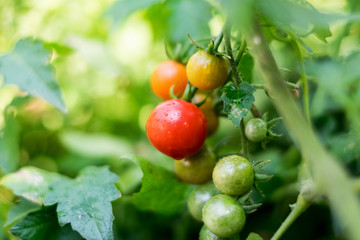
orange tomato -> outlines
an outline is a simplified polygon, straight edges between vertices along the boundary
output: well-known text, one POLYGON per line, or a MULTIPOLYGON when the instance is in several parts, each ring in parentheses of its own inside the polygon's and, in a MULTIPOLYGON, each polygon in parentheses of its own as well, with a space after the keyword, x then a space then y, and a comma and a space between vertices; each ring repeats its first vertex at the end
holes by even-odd
POLYGON ((177 96, 182 95, 186 87, 187 83, 186 67, 182 64, 172 60, 168 60, 160 64, 155 70, 152 75, 150 80, 152 91, 159 97, 165 100, 167 100, 171 98, 169 93, 172 86, 174 85, 173 93, 177 96))

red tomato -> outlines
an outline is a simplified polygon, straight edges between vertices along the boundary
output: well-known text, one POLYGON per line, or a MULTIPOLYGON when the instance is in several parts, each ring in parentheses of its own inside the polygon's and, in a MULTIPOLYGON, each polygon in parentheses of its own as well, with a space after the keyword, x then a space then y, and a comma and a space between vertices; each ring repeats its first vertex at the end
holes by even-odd
POLYGON ((155 70, 152 75, 150 80, 152 91, 159 97, 165 100, 170 99, 169 91, 174 84, 173 91, 175 95, 182 95, 185 89, 187 84, 187 80, 186 67, 182 64, 172 60, 168 60, 160 64, 155 70))
POLYGON ((199 151, 205 141, 206 135, 206 128, 207 122, 205 117, 201 110, 193 104, 183 100, 175 99, 173 100, 169 100, 159 104, 152 112, 149 117, 146 124, 147 135, 153 146, 161 152, 175 159, 179 160, 192 155, 199 151))

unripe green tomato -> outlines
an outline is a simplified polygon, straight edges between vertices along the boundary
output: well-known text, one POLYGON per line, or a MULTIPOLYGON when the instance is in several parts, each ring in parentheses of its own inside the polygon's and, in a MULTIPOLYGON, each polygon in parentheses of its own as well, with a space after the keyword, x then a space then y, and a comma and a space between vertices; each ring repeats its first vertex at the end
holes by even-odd
POLYGON ((245 128, 245 134, 250 141, 254 142, 258 142, 263 140, 264 139, 265 139, 267 132, 267 126, 265 121, 259 118, 254 118, 250 120, 249 120, 245 128))
POLYGON ((220 194, 213 197, 208 201, 204 205, 202 213, 203 217, 203 221, 206 226, 211 232, 220 237, 230 237, 240 232, 244 225, 246 220, 245 213, 241 206, 235 199, 230 196, 224 194, 220 194))
POLYGON ((204 225, 203 226, 200 231, 199 238, 199 240, 240 240, 240 238, 238 234, 236 234, 230 237, 226 238, 220 237, 214 234, 204 225))
POLYGON ((216 187, 223 193, 230 195, 237 196, 245 193, 249 191, 253 185, 254 177, 254 172, 252 167, 248 160, 243 157, 236 155, 231 155, 223 158, 217 163, 213 171, 213 180, 216 187))
POLYGON ((215 166, 216 162, 216 158, 214 154, 210 151, 211 150, 204 145, 201 150, 194 155, 191 156, 179 161, 175 161, 175 172, 178 178, 183 181, 193 184, 202 184, 207 182, 211 180, 213 170, 215 166))
POLYGON ((197 187, 193 189, 189 196, 187 200, 187 205, 190 213, 196 220, 201 221, 202 221, 202 209, 205 203, 212 197, 220 193, 219 191, 212 182, 205 184, 197 187))

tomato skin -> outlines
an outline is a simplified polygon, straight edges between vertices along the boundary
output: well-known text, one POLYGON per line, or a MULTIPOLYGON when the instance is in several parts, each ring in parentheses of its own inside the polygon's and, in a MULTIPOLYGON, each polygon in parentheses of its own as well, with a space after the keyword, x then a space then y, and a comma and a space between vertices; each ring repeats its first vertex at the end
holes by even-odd
POLYGON ((236 234, 230 237, 225 237, 227 238, 220 237, 214 234, 204 225, 203 226, 200 231, 199 236, 199 240, 240 240, 240 238, 238 234, 236 234))
POLYGON ((264 139, 265 139, 267 132, 267 126, 265 121, 259 118, 254 118, 250 120, 249 120, 245 128, 245 134, 250 141, 254 142, 258 142, 263 140, 264 139))
POLYGON ((246 158, 236 155, 231 155, 223 158, 217 163, 214 169, 213 174, 213 180, 215 185, 221 192, 229 195, 238 196, 249 191, 253 185, 254 179, 254 172, 252 166, 246 158))
POLYGON ((214 154, 210 150, 207 146, 203 146, 201 150, 195 154, 182 160, 175 162, 175 172, 178 178, 183 181, 193 184, 203 184, 211 180, 212 176, 213 169, 216 163, 216 158, 214 154))
MULTIPOLYGON (((205 117, 207 120, 207 137, 208 137, 215 133, 218 128, 219 124, 219 118, 216 113, 213 107, 213 99, 210 95, 205 102, 199 107, 202 112, 204 113, 205 117)), ((201 92, 197 92, 194 97, 193 100, 194 103, 199 103, 203 101, 206 97, 207 96, 205 93, 201 92)))
POLYGON ((218 56, 212 55, 203 50, 201 50, 196 53, 192 55, 188 62, 187 67, 187 76, 191 84, 202 90, 210 90, 215 89, 221 86, 225 81, 227 77, 228 73, 228 68, 226 60, 223 58, 218 56))
POLYGON ((147 120, 146 127, 147 135, 153 146, 161 152, 177 160, 179 160, 192 155, 199 151, 205 141, 206 135, 206 118, 199 108, 193 104, 180 99, 174 99, 172 100, 168 100, 159 104, 152 112, 147 120))
POLYGON ((165 100, 167 100, 171 98, 169 93, 172 86, 175 84, 173 91, 176 96, 182 95, 185 89, 187 84, 187 80, 186 67, 182 64, 172 60, 168 60, 160 64, 154 71, 151 77, 150 82, 152 90, 157 96, 165 100))
POLYGON ((230 237, 237 233, 241 231, 245 224, 246 219, 244 211, 238 202, 230 196, 224 194, 220 194, 213 197, 204 204, 202 211, 202 218, 205 225, 211 232, 220 237, 230 237))
POLYGON ((221 193, 219 191, 212 182, 209 182, 209 183, 201 185, 193 189, 189 196, 187 200, 187 205, 190 213, 196 220, 201 221, 202 221, 202 209, 205 203, 214 196, 221 193))

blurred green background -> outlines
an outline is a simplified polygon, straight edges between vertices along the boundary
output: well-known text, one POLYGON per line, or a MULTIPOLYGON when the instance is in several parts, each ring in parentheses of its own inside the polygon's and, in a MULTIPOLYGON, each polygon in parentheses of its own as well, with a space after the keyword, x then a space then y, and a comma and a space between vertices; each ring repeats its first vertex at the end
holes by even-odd
MULTIPOLYGON (((218 35, 224 22, 224 17, 204 1, 170 1, 165 8, 162 1, 126 1, 115 4, 112 0, 78 0, 74 1, 64 0, 0 0, 0 56, 10 51, 19 39, 29 37, 43 40, 48 48, 52 48, 51 64, 56 68, 56 74, 68 111, 65 115, 40 98, 20 98, 24 95, 17 87, 0 84, 0 109, 2 113, 12 102, 12 107, 6 110, 16 117, 19 133, 20 166, 34 166, 73 177, 84 167, 90 165, 110 165, 110 169, 119 175, 118 188, 123 194, 122 198, 114 202, 115 225, 114 230, 116 239, 196 239, 201 225, 191 218, 184 204, 184 211, 174 216, 165 216, 149 212, 138 211, 131 203, 131 194, 138 191, 141 185, 141 171, 132 161, 119 160, 122 155, 133 154, 143 156, 156 165, 173 170, 173 160, 155 150, 146 137, 145 126, 148 115, 160 101, 151 91, 149 81, 152 72, 159 63, 167 59, 164 46, 164 39, 183 44, 188 41, 185 33, 189 31, 196 40, 206 39, 218 35), (210 9, 202 13, 203 6, 210 9)), ((265 204, 257 213, 250 215, 242 237, 251 232, 259 232, 265 239, 269 238, 289 212, 289 205, 297 199, 297 166, 301 156, 280 123, 275 130, 284 136, 272 143, 263 152, 258 145, 251 146, 253 151, 252 161, 269 159, 273 161, 266 171, 275 175, 274 179, 260 186, 268 198, 262 200, 265 204)), ((346 106, 333 99, 328 87, 318 87, 315 80, 311 82, 311 111, 316 128, 328 148, 346 164, 354 175, 360 175, 359 150, 357 138, 349 133, 351 123, 346 106)), ((338 229, 331 212, 324 204, 320 203, 311 207, 285 234, 284 239, 341 239, 341 229, 338 229)), ((313 50, 315 56, 330 57, 344 57, 360 50, 359 37, 359 24, 355 23, 344 33, 346 24, 341 22, 331 25, 332 35, 326 44, 312 35, 303 38, 304 44, 313 50), (343 42, 337 51, 339 37, 343 42)), ((297 82, 299 77, 295 55, 288 44, 272 40, 271 46, 280 67, 292 70, 283 72, 288 81, 297 82)), ((206 141, 212 147, 225 138, 231 139, 227 147, 221 149, 222 153, 239 151, 239 133, 227 119, 221 118, 220 129, 206 141)), ((313 1, 312 5, 325 12, 344 12, 357 10, 351 7, 354 1, 336 0, 313 1)), ((264 91, 256 91, 256 106, 263 112, 269 112, 270 116, 277 115, 264 91)), ((260 82, 259 76, 253 71, 253 82, 260 82)), ((4 127, 5 119, 1 113, 0 126, 4 127)))

